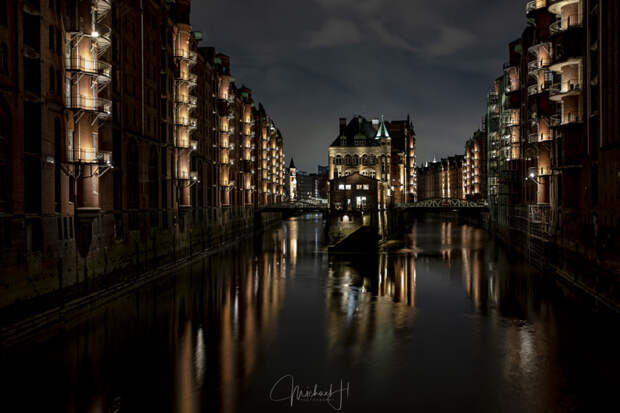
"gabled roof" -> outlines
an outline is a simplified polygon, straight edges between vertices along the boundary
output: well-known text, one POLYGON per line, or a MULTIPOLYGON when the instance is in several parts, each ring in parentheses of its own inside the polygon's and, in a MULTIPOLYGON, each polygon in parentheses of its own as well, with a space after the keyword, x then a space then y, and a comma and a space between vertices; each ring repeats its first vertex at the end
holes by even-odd
POLYGON ((377 131, 373 126, 371 121, 369 121, 359 114, 351 120, 343 131, 333 142, 330 146, 332 147, 347 146, 379 146, 379 142, 375 138, 377 131), (358 141, 364 140, 364 145, 356 144, 356 137, 358 141), (345 137, 344 141, 340 138, 345 137))

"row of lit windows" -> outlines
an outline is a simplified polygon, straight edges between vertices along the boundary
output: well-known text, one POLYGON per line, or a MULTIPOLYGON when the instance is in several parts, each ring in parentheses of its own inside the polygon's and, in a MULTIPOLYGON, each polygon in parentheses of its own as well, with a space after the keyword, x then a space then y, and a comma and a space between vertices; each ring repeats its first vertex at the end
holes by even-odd
MULTIPOLYGON (((347 155, 344 158, 344 165, 360 165, 360 159, 357 154, 353 156, 347 155)), ((377 163, 377 159, 374 155, 370 156, 364 155, 361 158, 361 165, 374 165, 377 163)), ((339 154, 335 159, 334 163, 337 165, 343 165, 343 159, 339 154)))
MULTIPOLYGON (((354 186, 356 190, 368 190, 370 189, 368 184, 357 184, 354 186)), ((338 189, 341 190, 350 190, 352 189, 352 185, 350 184, 339 184, 338 189)))

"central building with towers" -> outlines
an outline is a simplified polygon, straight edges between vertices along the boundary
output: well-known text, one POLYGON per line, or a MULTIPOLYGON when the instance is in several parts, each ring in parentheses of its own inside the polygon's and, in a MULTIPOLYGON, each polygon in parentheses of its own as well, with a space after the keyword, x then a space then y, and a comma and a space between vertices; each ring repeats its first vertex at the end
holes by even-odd
MULTIPOLYGON (((347 122, 347 118, 340 118, 338 135, 329 148, 329 178, 331 187, 336 179, 357 174, 377 180, 377 195, 376 204, 378 208, 385 208, 390 205, 415 201, 416 193, 415 160, 415 134, 413 125, 410 119, 399 121, 386 122, 383 117, 369 120, 359 115, 347 122)), ((339 208, 346 209, 354 209, 356 204, 353 199, 350 204, 339 202, 339 208)), ((330 206, 334 207, 332 201, 330 196, 330 206)), ((348 199, 344 193, 343 199, 348 199)), ((346 184, 342 190, 346 191, 346 184)), ((339 188, 329 188, 335 190, 339 188)))

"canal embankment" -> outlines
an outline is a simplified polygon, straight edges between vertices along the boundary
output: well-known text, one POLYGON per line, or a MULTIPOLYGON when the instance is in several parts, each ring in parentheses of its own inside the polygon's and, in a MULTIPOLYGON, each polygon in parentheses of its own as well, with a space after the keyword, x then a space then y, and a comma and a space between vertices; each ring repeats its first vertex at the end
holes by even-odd
POLYGON ((620 314, 620 265, 615 265, 617 258, 607 256, 607 252, 599 253, 595 250, 586 248, 576 241, 572 242, 558 238, 541 236, 527 226, 501 226, 493 222, 486 222, 484 226, 488 231, 511 251, 526 259, 541 272, 556 279, 566 293, 580 299, 590 301, 593 307, 603 307, 620 314))
POLYGON ((283 214, 276 212, 256 213, 252 210, 232 211, 221 219, 210 222, 191 221, 187 218, 168 229, 159 228, 146 231, 142 228, 130 232, 126 238, 117 242, 108 242, 95 236, 87 258, 82 259, 74 249, 72 254, 42 256, 39 262, 3 268, 5 282, 2 288, 0 312, 0 341, 3 345, 18 342, 29 337, 43 327, 49 327, 64 322, 69 315, 89 310, 166 274, 178 267, 229 247, 240 239, 252 235, 281 222, 283 214))

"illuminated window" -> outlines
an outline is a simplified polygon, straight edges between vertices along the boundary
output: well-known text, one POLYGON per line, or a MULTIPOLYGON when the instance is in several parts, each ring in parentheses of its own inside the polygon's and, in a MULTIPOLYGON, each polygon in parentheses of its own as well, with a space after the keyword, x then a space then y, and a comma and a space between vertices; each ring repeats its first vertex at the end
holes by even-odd
POLYGON ((346 190, 351 190, 351 185, 349 184, 348 183, 345 187, 346 190))
POLYGON ((339 190, 343 190, 345 189, 345 185, 344 184, 340 184, 338 187, 339 190))

